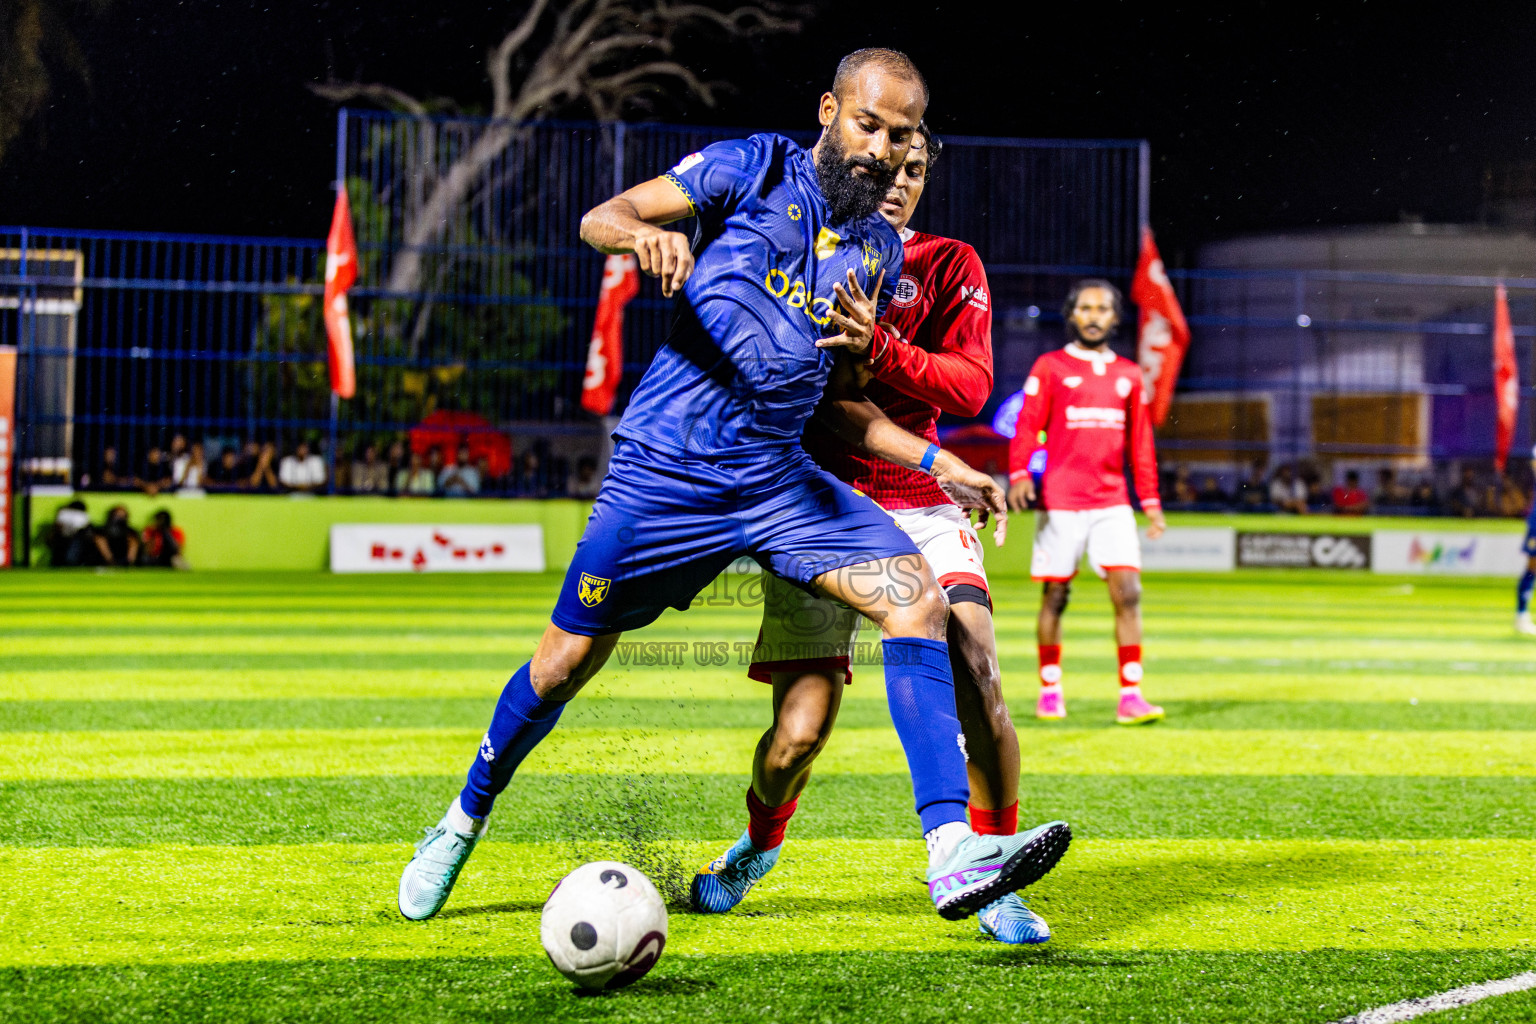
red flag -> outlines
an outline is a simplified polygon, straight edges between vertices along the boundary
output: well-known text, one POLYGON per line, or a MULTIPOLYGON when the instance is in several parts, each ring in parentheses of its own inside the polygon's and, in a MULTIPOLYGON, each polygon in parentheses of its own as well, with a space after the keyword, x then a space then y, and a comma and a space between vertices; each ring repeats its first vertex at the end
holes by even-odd
POLYGON ((352 329, 348 312, 346 293, 357 278, 357 251, 351 220, 347 193, 344 186, 338 189, 332 223, 327 242, 323 315, 328 341, 331 389, 340 398, 353 398, 356 387, 352 329))
POLYGON ((1154 426, 1163 426, 1169 412, 1178 375, 1190 341, 1189 328, 1167 276, 1150 227, 1143 227, 1140 254, 1131 285, 1131 299, 1139 307, 1138 358, 1144 381, 1144 392, 1154 426))
POLYGON ((1499 474, 1504 472, 1517 421, 1519 386, 1513 332, 1505 288, 1501 283, 1496 290, 1493 341, 1493 364, 1497 414, 1495 448, 1495 464, 1499 474))
POLYGON ((609 255, 606 260, 600 294, 590 346, 581 402, 584 408, 595 415, 607 415, 612 409, 622 374, 623 307, 638 294, 640 284, 637 261, 633 255, 609 255))

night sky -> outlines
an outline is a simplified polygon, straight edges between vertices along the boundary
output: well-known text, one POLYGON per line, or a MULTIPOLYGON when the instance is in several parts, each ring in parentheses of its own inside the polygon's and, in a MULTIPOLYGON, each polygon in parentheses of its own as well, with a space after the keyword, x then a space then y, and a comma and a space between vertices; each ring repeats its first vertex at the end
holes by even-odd
MULTIPOLYGON (((701 41, 687 59, 703 75, 734 83, 719 108, 663 109, 667 119, 762 128, 805 127, 840 55, 863 44, 895 45, 914 56, 933 87, 930 121, 940 133, 1009 136, 1149 138, 1154 154, 1153 219, 1167 256, 1187 263, 1198 243, 1257 230, 1396 220, 1407 213, 1433 221, 1475 221, 1483 210, 1485 169, 1536 157, 1536 3, 1441 5, 1439 14, 1390 3, 1247 4, 1237 13, 1211 16, 1197 6, 1165 13, 1148 4, 892 4, 828 3, 799 36, 723 45, 701 41)), ((120 0, 80 33, 92 74, 90 88, 61 73, 51 107, 16 143, 0 168, 0 224, 320 237, 328 224, 334 149, 334 107, 307 92, 304 83, 334 76, 384 81, 421 94, 448 95, 471 107, 489 103, 480 62, 521 5, 387 0, 308 2, 120 0)))

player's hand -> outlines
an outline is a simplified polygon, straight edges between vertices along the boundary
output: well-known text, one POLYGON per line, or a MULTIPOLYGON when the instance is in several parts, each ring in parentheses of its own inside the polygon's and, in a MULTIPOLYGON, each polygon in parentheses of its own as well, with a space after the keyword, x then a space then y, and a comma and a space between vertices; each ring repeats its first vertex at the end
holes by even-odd
POLYGON ((1026 511, 1034 501, 1036 496, 1034 484, 1031 476, 1026 475, 1017 482, 1011 485, 1007 494, 1007 505, 1012 511, 1026 511))
POLYGON ((1148 520, 1147 539, 1156 540, 1164 534, 1167 526, 1165 517, 1160 507, 1153 508, 1144 510, 1148 520))
POLYGON ((873 289, 874 297, 867 296, 858 283, 853 270, 847 270, 847 289, 841 284, 834 284, 834 291, 847 315, 840 313, 836 307, 828 313, 832 322, 843 330, 841 334, 816 341, 818 348, 843 348, 852 355, 861 358, 867 357, 871 349, 876 323, 876 307, 885 274, 884 268, 880 271, 873 289))
POLYGON ((961 509, 978 510, 977 527, 984 527, 990 519, 995 517, 994 544, 1000 546, 1005 542, 1007 515, 1004 493, 991 476, 972 468, 951 453, 941 451, 934 461, 932 474, 940 487, 961 509))
POLYGON ((641 271, 660 280, 664 297, 670 297, 682 289, 694 269, 694 259, 687 236, 679 232, 665 230, 648 225, 635 231, 633 238, 633 250, 641 271))

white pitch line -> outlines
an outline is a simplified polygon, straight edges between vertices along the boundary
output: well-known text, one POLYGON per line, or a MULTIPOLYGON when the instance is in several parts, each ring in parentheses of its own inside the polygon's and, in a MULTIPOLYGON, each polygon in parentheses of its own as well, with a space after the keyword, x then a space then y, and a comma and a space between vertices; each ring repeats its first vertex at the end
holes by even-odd
POLYGON ((1503 979, 1474 984, 1427 997, 1409 999, 1393 1004, 1369 1010, 1343 1019, 1335 1024, 1395 1024, 1430 1013, 1464 1006, 1488 998, 1536 988, 1536 970, 1503 979))

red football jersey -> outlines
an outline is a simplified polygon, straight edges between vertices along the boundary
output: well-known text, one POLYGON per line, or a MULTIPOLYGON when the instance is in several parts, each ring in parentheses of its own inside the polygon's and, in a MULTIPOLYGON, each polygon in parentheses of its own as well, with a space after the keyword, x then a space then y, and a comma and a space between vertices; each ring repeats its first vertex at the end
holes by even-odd
POLYGON ((1043 507, 1065 511, 1099 509, 1130 503, 1124 476, 1125 455, 1129 446, 1136 488, 1143 507, 1160 507, 1153 436, 1139 366, 1105 349, 1102 354, 1073 343, 1037 358, 1024 387, 1025 400, 1010 447, 1010 481, 1016 481, 1028 474, 1028 457, 1040 447, 1039 433, 1045 431, 1046 463, 1040 497, 1043 507))
MULTIPOLYGON (((863 392, 900 427, 937 444, 936 420, 941 411, 964 416, 976 416, 989 397, 993 382, 990 295, 982 263, 972 246, 947 238, 904 229, 904 256, 902 273, 871 348, 869 368, 874 377, 863 392)), ((887 508, 918 508, 952 503, 930 475, 869 457, 813 422, 807 425, 803 444, 820 465, 887 508)))

